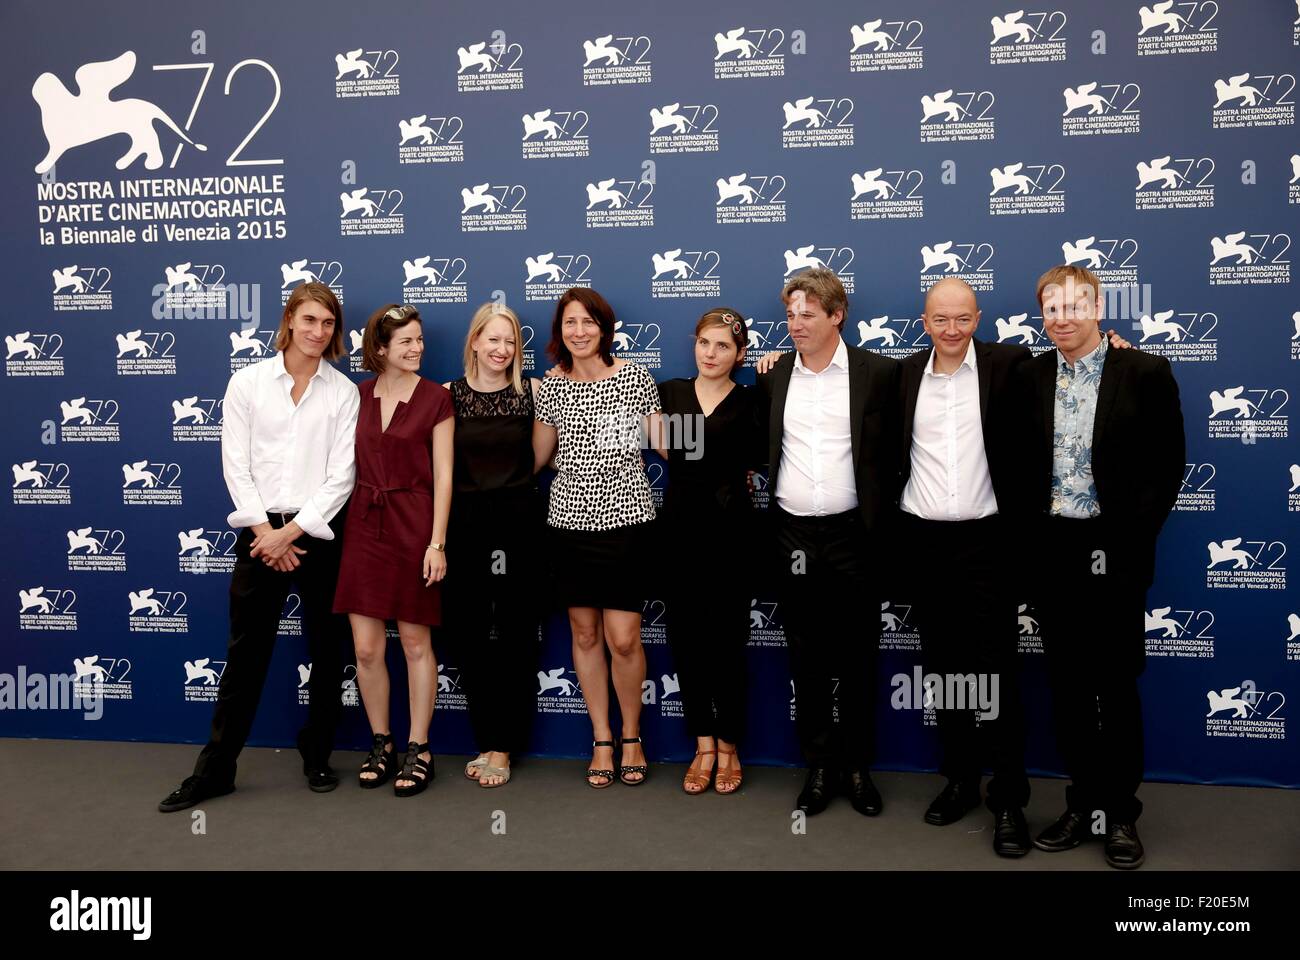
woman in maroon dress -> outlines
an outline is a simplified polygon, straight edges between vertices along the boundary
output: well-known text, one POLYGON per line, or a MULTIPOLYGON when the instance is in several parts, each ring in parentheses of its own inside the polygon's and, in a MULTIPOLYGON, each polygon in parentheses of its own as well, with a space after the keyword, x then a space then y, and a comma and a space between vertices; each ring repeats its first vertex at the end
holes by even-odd
POLYGON ((362 787, 379 787, 398 768, 389 721, 389 679, 385 663, 385 621, 395 620, 409 670, 410 742, 394 786, 397 796, 411 796, 422 792, 434 773, 427 740, 434 702, 437 671, 429 628, 441 622, 440 587, 446 570, 445 543, 452 487, 454 417, 450 393, 438 383, 418 376, 424 346, 420 319, 415 307, 391 305, 376 312, 367 323, 363 343, 363 366, 377 375, 359 386, 361 401, 355 444, 357 478, 349 509, 334 611, 350 615, 356 655, 358 684, 373 734, 372 749, 358 776, 362 787))

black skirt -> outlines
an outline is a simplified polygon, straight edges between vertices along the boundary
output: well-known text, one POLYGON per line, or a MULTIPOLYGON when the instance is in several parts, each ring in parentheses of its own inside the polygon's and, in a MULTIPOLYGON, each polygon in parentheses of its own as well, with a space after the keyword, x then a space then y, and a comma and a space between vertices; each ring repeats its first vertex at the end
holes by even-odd
POLYGON ((557 607, 587 607, 642 612, 652 589, 650 579, 654 569, 652 534, 655 526, 652 521, 606 530, 592 531, 571 530, 548 526, 550 600, 557 607))

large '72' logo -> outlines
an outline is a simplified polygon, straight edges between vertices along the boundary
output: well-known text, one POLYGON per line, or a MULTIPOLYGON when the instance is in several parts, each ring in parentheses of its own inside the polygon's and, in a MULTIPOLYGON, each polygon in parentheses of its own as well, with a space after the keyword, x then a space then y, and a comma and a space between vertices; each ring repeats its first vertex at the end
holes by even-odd
MULTIPOLYGON (((271 65, 260 59, 245 59, 234 65, 226 75, 224 85, 224 95, 229 96, 231 91, 231 83, 236 73, 246 66, 260 67, 270 74, 274 85, 274 93, 270 103, 263 114, 226 159, 226 166, 283 165, 283 158, 247 159, 239 156, 275 110, 281 98, 281 84, 277 73, 271 65)), ((195 70, 202 71, 202 78, 184 126, 186 132, 190 129, 207 89, 215 64, 210 62, 187 64, 161 64, 152 66, 156 71, 195 70)), ((175 168, 178 159, 186 144, 179 142, 169 165, 169 169, 175 168)))

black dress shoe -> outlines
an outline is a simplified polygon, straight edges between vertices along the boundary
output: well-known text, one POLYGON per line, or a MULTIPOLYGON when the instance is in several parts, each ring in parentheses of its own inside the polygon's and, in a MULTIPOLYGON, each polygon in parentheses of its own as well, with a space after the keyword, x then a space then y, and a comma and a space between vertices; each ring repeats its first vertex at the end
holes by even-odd
POLYGON ((1068 809, 1057 821, 1040 833, 1033 842, 1035 847, 1048 852, 1057 852, 1075 848, 1091 837, 1089 819, 1082 814, 1068 809))
POLYGON ((862 815, 869 816, 877 816, 882 812, 883 804, 881 796, 871 779, 868 771, 864 770, 859 771, 855 770, 848 773, 846 777, 846 788, 853 808, 862 815))
POLYGON ((334 790, 339 785, 339 779, 331 767, 327 766, 321 768, 309 770, 305 769, 304 773, 308 780, 308 786, 313 792, 324 793, 334 790))
POLYGON ((818 814, 826 809, 834 793, 833 778, 829 770, 823 767, 814 767, 809 770, 805 784, 796 801, 796 807, 810 815, 818 814))
POLYGON ((303 774, 307 777, 309 788, 314 792, 323 793, 332 791, 339 785, 339 779, 328 763, 321 763, 310 760, 306 744, 305 730, 298 733, 297 742, 298 751, 303 759, 303 774))
POLYGON ((1133 823, 1116 823, 1110 825, 1105 841, 1104 850, 1105 859, 1108 865, 1120 869, 1136 869, 1144 863, 1144 849, 1133 823))
POLYGON ((959 820, 981 803, 979 784, 965 784, 950 780, 929 806, 924 816, 925 822, 937 826, 947 825, 959 820))
POLYGON ((190 776, 184 780, 179 787, 158 804, 159 812, 174 812, 191 807, 209 798, 226 795, 234 791, 235 787, 233 783, 214 785, 196 776, 190 776))
POLYGON ((1031 842, 1028 828, 1022 808, 1009 807, 996 814, 993 844, 994 852, 1000 856, 1012 858, 1022 857, 1028 854, 1031 848, 1031 842))

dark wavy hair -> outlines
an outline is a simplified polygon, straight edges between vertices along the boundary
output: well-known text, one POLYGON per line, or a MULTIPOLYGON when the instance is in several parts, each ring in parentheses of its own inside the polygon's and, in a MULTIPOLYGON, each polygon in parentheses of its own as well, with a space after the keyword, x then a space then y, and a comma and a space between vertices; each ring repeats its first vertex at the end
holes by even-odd
POLYGON ((362 369, 379 374, 386 368, 386 361, 379 353, 379 349, 388 347, 394 332, 413 321, 422 323, 421 317, 415 307, 407 305, 386 304, 374 312, 368 320, 363 337, 363 350, 362 369))
POLYGON ((567 305, 574 302, 581 303, 590 316, 597 321, 601 331, 599 347, 600 356, 606 366, 613 365, 612 349, 616 320, 613 308, 594 288, 574 287, 565 291, 557 301, 554 314, 551 341, 547 348, 550 355, 566 373, 572 371, 573 357, 563 341, 562 328, 563 313, 567 305))

